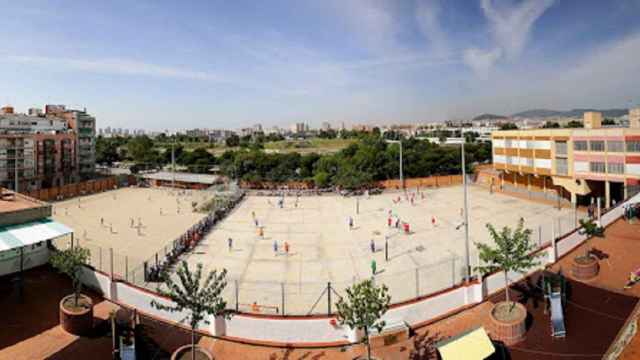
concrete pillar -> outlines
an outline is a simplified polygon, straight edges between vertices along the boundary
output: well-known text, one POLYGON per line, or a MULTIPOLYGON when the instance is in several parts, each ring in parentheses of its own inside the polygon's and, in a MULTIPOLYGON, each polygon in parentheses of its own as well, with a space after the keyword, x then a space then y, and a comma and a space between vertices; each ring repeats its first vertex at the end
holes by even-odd
POLYGON ((607 181, 605 181, 605 202, 604 206, 605 208, 609 208, 611 203, 610 192, 610 183, 607 179, 607 181))
POLYGON ((571 202, 573 207, 576 208, 577 204, 577 194, 575 192, 571 192, 571 202))
POLYGON ((626 178, 625 181, 623 183, 623 196, 625 200, 628 198, 628 192, 626 178))
POLYGON ((527 174, 527 190, 530 191, 531 191, 531 175, 529 174, 527 174))

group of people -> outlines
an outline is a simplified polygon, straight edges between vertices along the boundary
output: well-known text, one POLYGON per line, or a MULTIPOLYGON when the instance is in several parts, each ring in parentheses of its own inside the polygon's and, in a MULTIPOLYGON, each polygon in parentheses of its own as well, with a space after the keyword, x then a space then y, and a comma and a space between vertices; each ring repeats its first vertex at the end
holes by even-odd
MULTIPOLYGON (((156 254, 156 260, 154 265, 148 266, 147 262, 144 263, 145 271, 145 281, 150 282, 161 281, 165 271, 176 263, 181 255, 195 247, 199 242, 211 229, 215 224, 219 221, 243 198, 244 194, 240 194, 238 197, 231 200, 226 207, 220 208, 212 212, 188 230, 182 235, 173 241, 173 245, 171 251, 165 255, 165 259, 158 260, 156 254)), ((232 240, 230 237, 229 242, 229 247, 232 248, 232 240)))

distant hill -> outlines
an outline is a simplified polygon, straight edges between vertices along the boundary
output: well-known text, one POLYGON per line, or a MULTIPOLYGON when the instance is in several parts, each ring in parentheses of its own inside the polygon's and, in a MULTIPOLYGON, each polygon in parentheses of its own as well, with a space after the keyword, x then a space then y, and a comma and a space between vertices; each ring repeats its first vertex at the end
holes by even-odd
POLYGON ((604 117, 617 117, 625 115, 628 113, 628 109, 601 109, 603 110, 595 109, 574 109, 567 111, 560 111, 544 109, 535 109, 522 112, 520 112, 512 115, 512 117, 531 118, 559 117, 567 117, 582 118, 585 111, 586 112, 593 111, 602 112, 604 117))
POLYGON ((488 114, 482 114, 473 118, 473 121, 492 120, 504 120, 509 118, 507 117, 502 115, 488 114))

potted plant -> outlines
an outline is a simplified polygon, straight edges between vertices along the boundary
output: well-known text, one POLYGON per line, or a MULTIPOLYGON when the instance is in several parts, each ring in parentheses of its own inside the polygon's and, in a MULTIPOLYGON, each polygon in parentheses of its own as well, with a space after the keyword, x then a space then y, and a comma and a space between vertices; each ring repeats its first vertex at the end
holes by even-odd
MULTIPOLYGON (((575 278, 581 280, 590 280, 597 276, 599 269, 598 260, 590 254, 590 249, 585 246, 585 252, 574 257, 572 265, 572 273, 575 278)), ((597 236, 603 236, 604 229, 597 224, 593 219, 581 219, 579 221, 582 229, 582 233, 587 236, 587 241, 591 238, 597 236)))
POLYGON ((71 278, 74 293, 65 297, 60 301, 59 308, 59 317, 62 328, 68 332, 77 335, 87 335, 92 330, 93 324, 93 303, 90 297, 81 293, 82 285, 81 279, 82 271, 82 266, 88 261, 90 254, 89 249, 78 247, 74 247, 66 250, 54 252, 49 261, 54 268, 71 278))
POLYGON ((510 284, 508 273, 513 272, 525 273, 529 269, 540 264, 537 259, 541 254, 533 254, 536 245, 530 240, 531 230, 524 228, 524 220, 520 219, 517 228, 513 230, 506 226, 499 232, 490 224, 486 225, 491 237, 494 242, 494 247, 487 244, 476 243, 481 261, 486 265, 476 268, 484 275, 497 271, 502 271, 504 275, 506 301, 495 304, 491 312, 492 330, 492 338, 503 341, 507 345, 514 344, 524 339, 526 329, 525 324, 527 313, 526 308, 521 304, 510 300, 509 290, 510 284))
POLYGON ((210 272, 203 282, 202 264, 198 264, 195 272, 190 271, 187 261, 183 261, 176 271, 178 279, 177 283, 169 275, 164 282, 165 288, 159 287, 156 291, 161 295, 167 297, 174 303, 170 305, 166 305, 153 300, 150 304, 157 309, 172 312, 181 312, 185 310, 189 313, 186 319, 191 329, 191 343, 176 350, 172 356, 172 360, 189 359, 193 360, 200 359, 212 359, 212 357, 206 350, 195 345, 195 332, 201 322, 208 324, 207 314, 213 316, 218 335, 223 335, 223 329, 218 329, 224 325, 224 321, 231 317, 231 313, 226 311, 226 303, 222 297, 222 292, 227 285, 226 278, 227 272, 225 268, 219 273, 215 270, 210 272))
POLYGON ((367 348, 367 359, 371 360, 371 348, 369 338, 369 332, 371 328, 375 328, 380 333, 386 324, 379 319, 385 314, 388 309, 390 301, 390 297, 388 294, 388 289, 384 284, 380 287, 376 286, 371 279, 367 279, 346 289, 346 297, 340 298, 336 305, 337 309, 337 315, 340 325, 346 325, 357 333, 363 331, 364 335, 362 340, 367 348))

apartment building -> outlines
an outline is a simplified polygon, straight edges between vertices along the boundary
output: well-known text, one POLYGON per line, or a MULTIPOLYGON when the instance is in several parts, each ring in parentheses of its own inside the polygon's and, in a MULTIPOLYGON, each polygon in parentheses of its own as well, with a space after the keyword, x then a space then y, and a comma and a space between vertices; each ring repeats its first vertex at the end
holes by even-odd
POLYGON ((76 147, 76 151, 78 159, 78 171, 81 179, 89 179, 95 174, 95 168, 96 124, 96 119, 87 113, 86 109, 83 110, 65 110, 62 114, 63 118, 67 121, 69 128, 75 131, 77 138, 76 147))
POLYGON ((500 186, 516 191, 523 190, 532 193, 550 194, 560 200, 579 205, 588 205, 596 198, 603 198, 603 206, 608 207, 615 201, 619 201, 640 191, 640 109, 631 109, 629 113, 629 128, 602 128, 602 114, 597 112, 584 112, 584 128, 570 129, 533 129, 527 130, 493 131, 492 136, 494 169, 500 172, 500 186))
POLYGON ((61 185, 77 181, 78 176, 75 151, 76 137, 72 131, 64 130, 46 129, 41 126, 37 126, 38 131, 25 131, 23 127, 18 130, 14 128, 0 128, 0 186, 25 191, 61 185))

